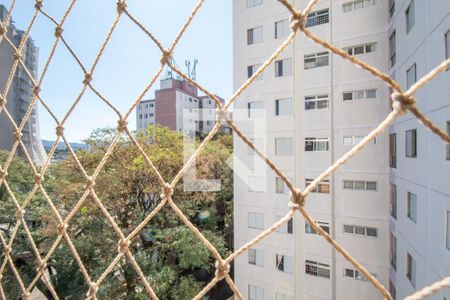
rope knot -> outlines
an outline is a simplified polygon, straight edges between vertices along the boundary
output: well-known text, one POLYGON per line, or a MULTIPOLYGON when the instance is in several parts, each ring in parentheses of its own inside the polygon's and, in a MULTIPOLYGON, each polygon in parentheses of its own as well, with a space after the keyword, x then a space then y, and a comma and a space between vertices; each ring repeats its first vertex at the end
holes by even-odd
POLYGON ((59 226, 58 224, 57 231, 58 235, 62 236, 63 235, 65 234, 68 227, 68 225, 66 224, 60 224, 59 226))
POLYGON ((123 12, 126 8, 127 6, 125 2, 125 0, 119 0, 117 3, 117 11, 119 14, 123 12))
POLYGON ((9 256, 12 251, 12 248, 9 246, 5 246, 3 251, 5 255, 5 256, 9 256))
POLYGON ((227 120, 230 119, 230 116, 228 111, 218 108, 216 108, 215 113, 216 118, 216 122, 219 122, 223 124, 226 123, 227 120))
POLYGON ((130 244, 130 241, 126 239, 125 240, 121 240, 119 243, 118 248, 118 252, 122 254, 125 254, 126 250, 127 252, 130 244))
POLYGON ((298 189, 294 189, 294 194, 291 190, 290 197, 290 201, 288 205, 291 209, 299 209, 299 208, 304 206, 305 202, 305 198, 302 194, 298 189))
POLYGON ((44 271, 47 267, 47 263, 42 263, 38 266, 37 271, 37 272, 41 273, 44 272, 44 271))
POLYGON ((161 64, 168 64, 171 58, 171 52, 165 50, 163 53, 161 60, 160 59, 161 64))
POLYGON ((82 83, 86 85, 88 85, 92 79, 92 76, 90 72, 86 72, 88 73, 85 73, 85 78, 82 83))
POLYGON ((8 174, 7 171, 0 168, 0 179, 4 180, 8 174))
POLYGON ((33 89, 33 94, 36 96, 38 96, 40 91, 41 91, 41 88, 39 86, 35 86, 33 89))
POLYGON ((88 189, 92 189, 95 185, 96 184, 94 179, 92 179, 94 178, 90 176, 86 179, 86 183, 85 188, 88 189))
POLYGON ((220 261, 216 261, 215 264, 216 272, 215 270, 215 275, 218 279, 222 279, 223 278, 228 274, 230 270, 230 266, 228 263, 224 265, 225 264, 218 262, 220 261))
POLYGON ((15 131, 13 135, 14 135, 14 138, 16 142, 19 142, 21 138, 23 135, 20 131, 15 131))
POLYGON ((20 59, 21 56, 19 52, 16 51, 13 55, 13 59, 16 61, 20 59))
POLYGON ((290 27, 293 32, 295 32, 298 30, 302 30, 305 28, 306 18, 304 14, 302 13, 295 13, 297 14, 292 14, 290 17, 290 27))
POLYGON ((160 196, 161 199, 163 199, 167 197, 171 197, 173 194, 173 189, 170 185, 166 183, 163 187, 163 191, 160 196))
POLYGON ((62 136, 63 134, 64 128, 60 125, 59 124, 56 128, 56 133, 58 137, 62 136))
POLYGON ((21 209, 20 209, 16 211, 15 214, 16 219, 19 221, 23 218, 25 214, 25 210, 21 209))
POLYGON ((35 183, 36 185, 40 185, 44 178, 41 174, 35 174, 35 183))
POLYGON ((392 105, 394 110, 398 110, 402 112, 402 113, 406 113, 408 109, 412 108, 415 104, 416 103, 415 99, 411 96, 406 95, 402 93, 396 92, 395 92, 391 94, 391 99, 393 100, 393 104, 392 105))
POLYGON ((43 6, 42 1, 43 0, 37 0, 35 4, 35 8, 39 10, 41 10, 42 6, 43 6))
POLYGON ((62 25, 58 25, 55 27, 55 31, 54 33, 55 37, 60 37, 62 35, 63 29, 61 26, 62 25))
POLYGON ((91 282, 89 284, 89 290, 87 294, 87 298, 90 298, 96 295, 98 291, 98 287, 95 283, 91 282))
POLYGON ((118 126, 117 128, 118 132, 122 132, 125 131, 127 125, 127 121, 121 119, 119 120, 118 121, 118 126))

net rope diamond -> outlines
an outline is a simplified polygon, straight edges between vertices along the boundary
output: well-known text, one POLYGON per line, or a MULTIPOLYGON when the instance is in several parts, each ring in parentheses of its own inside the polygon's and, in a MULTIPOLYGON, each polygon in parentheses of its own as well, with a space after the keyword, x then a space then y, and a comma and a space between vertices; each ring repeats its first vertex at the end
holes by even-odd
MULTIPOLYGON (((77 0, 72 0, 62 17, 59 21, 47 13, 43 5, 43 0, 35 1, 34 12, 18 47, 7 37, 7 30, 16 1, 12 0, 4 23, 0 25, 0 42, 7 43, 14 51, 14 61, 4 89, 0 95, 0 113, 3 113, 13 126, 15 141, 5 163, 0 166, 0 185, 5 188, 16 208, 16 222, 8 242, 0 231, 0 242, 3 246, 2 254, 4 258, 0 266, 0 296, 6 300, 2 282, 6 266, 9 265, 20 287, 24 300, 40 280, 45 285, 55 299, 60 299, 45 272, 48 261, 62 240, 66 242, 89 288, 85 299, 96 299, 99 287, 121 259, 126 256, 139 277, 149 297, 159 299, 129 248, 131 242, 151 219, 165 206, 169 206, 179 218, 209 250, 216 260, 216 270, 214 278, 193 299, 200 299, 220 280, 225 279, 238 299, 245 299, 229 275, 230 263, 237 257, 278 229, 299 212, 320 235, 371 282, 385 299, 393 299, 386 288, 375 278, 349 253, 314 221, 305 209, 305 203, 309 194, 323 180, 356 155, 377 136, 386 130, 397 117, 407 113, 413 114, 418 120, 446 143, 450 143, 450 136, 428 119, 416 106, 415 93, 440 73, 450 67, 450 58, 444 61, 414 84, 407 91, 403 91, 398 83, 388 75, 316 36, 305 28, 306 17, 311 11, 318 0, 311 0, 303 10, 298 10, 286 0, 278 0, 290 13, 291 33, 276 50, 246 82, 242 84, 228 100, 225 105, 212 93, 178 69, 171 61, 172 52, 206 0, 199 0, 183 25, 169 48, 165 48, 157 38, 128 9, 125 0, 118 0, 114 20, 91 66, 87 67, 81 61, 64 36, 64 25, 77 0), (229 108, 236 100, 292 42, 299 33, 336 55, 365 70, 386 83, 392 90, 392 110, 380 124, 355 146, 319 175, 302 191, 236 126, 228 113, 229 108), (232 129, 286 184, 290 191, 289 211, 285 216, 228 256, 222 258, 217 250, 204 236, 200 231, 183 213, 172 198, 174 188, 187 170, 191 167, 204 148, 218 131, 222 121, 227 122, 232 129), (166 181, 127 127, 127 121, 130 115, 161 74, 165 67, 168 67, 214 100, 217 107, 215 125, 190 158, 183 166, 171 182, 166 181), (96 193, 95 188, 95 180, 111 155, 121 136, 126 134, 142 155, 149 169, 155 172, 162 191, 160 202, 131 233, 125 236, 96 193), (159 68, 127 111, 123 115, 92 83, 96 68, 120 20, 125 17, 129 18, 160 50, 162 55, 159 68), (83 167, 64 134, 64 126, 83 95, 89 89, 94 93, 118 115, 117 133, 93 174, 89 175, 83 167), (82 206, 88 196, 92 197, 108 222, 119 237, 117 244, 117 255, 96 281, 91 278, 67 232, 68 225, 82 206), (83 87, 65 115, 59 120, 46 102, 38 93, 57 48, 62 43, 84 73, 83 87), (71 156, 84 177, 86 183, 84 193, 64 219, 42 185, 47 168, 60 140, 65 143, 71 156), (37 101, 41 104, 55 121, 57 137, 49 152, 45 163, 40 169, 34 165, 21 138, 21 133, 37 101), (41 73, 36 82, 27 68, 21 56, 30 32, 39 13, 55 25, 55 41, 41 73), (24 217, 27 207, 37 192, 41 192, 57 219, 58 225, 57 231, 58 236, 45 256, 41 256, 24 217), (22 121, 17 125, 6 106, 7 96, 12 84, 14 75, 19 65, 33 84, 33 95, 27 111, 22 121), (8 169, 19 146, 23 149, 26 159, 30 165, 35 177, 34 186, 21 205, 8 184, 8 169), (38 266, 36 277, 26 286, 11 256, 14 240, 21 225, 30 244, 38 266)), ((422 299, 450 286, 450 275, 404 299, 422 299)))

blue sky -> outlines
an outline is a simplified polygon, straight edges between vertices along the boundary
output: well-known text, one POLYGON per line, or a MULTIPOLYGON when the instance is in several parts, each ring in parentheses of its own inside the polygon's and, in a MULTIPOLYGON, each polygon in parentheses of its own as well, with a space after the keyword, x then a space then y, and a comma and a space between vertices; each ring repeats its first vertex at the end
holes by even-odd
MULTIPOLYGON (((185 71, 184 60, 198 58, 197 73, 197 81, 212 92, 226 98, 232 94, 232 1, 216 0, 207 0, 202 7, 176 48, 174 55, 175 61, 181 69, 185 71)), ((158 49, 142 31, 124 15, 121 20, 93 76, 92 84, 108 98, 123 113, 131 106, 158 68, 161 55, 158 49)), ((98 51, 115 16, 116 1, 108 0, 79 0, 75 5, 64 26, 64 36, 88 69, 92 64, 98 51)), ((83 73, 64 46, 60 43, 43 83, 41 95, 58 117, 62 118, 82 88, 83 73)), ((169 46, 197 2, 193 0, 177 0, 149 1, 127 0, 128 7, 132 14, 156 35, 165 47, 169 46)), ((70 141, 77 142, 87 137, 93 129, 108 126, 116 126, 117 117, 102 101, 89 90, 85 94, 65 125, 65 134, 70 141)), ((54 25, 40 14, 30 34, 40 49, 39 60, 41 70, 54 42, 54 25)), ((24 30, 32 15, 34 0, 18 1, 12 13, 16 27, 24 30)), ((39 106, 40 125, 42 139, 55 140, 55 123, 43 107, 39 106)), ((59 21, 69 4, 69 0, 46 0, 43 9, 59 21)), ((135 130, 135 118, 134 113, 129 120, 129 127, 135 130)), ((153 88, 144 98, 152 98, 154 94, 153 88)), ((10 1, 0 1, 9 8, 10 1)))

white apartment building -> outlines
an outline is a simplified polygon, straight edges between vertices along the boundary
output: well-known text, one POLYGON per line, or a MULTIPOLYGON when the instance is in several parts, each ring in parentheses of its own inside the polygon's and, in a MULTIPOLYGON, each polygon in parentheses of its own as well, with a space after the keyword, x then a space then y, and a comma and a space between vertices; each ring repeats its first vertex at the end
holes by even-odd
MULTIPOLYGON (((409 113, 395 121, 390 128, 391 202, 390 235, 391 262, 390 275, 390 289, 397 299, 401 299, 415 291, 445 277, 450 275, 450 147, 421 124, 409 113)), ((389 23, 390 59, 390 75, 396 79, 405 90, 444 60, 450 58, 450 0, 396 0, 390 2, 391 17, 389 23)), ((450 71, 447 71, 419 90, 416 96, 418 108, 430 119, 443 130, 450 132, 450 71)), ((429 298, 439 300, 450 299, 450 290, 448 289, 429 298)))
MULTIPOLYGON (((265 109, 267 131, 262 133, 244 121, 236 121, 256 144, 263 148, 284 173, 293 178, 297 186, 302 188, 340 157, 384 119, 389 112, 389 90, 385 84, 373 76, 323 49, 299 34, 293 43, 239 98, 234 107, 236 116, 238 109, 248 110, 248 121, 262 116, 256 109, 265 109)), ((235 260, 235 282, 247 299, 315 299, 380 299, 380 294, 359 272, 306 224, 304 218, 297 214, 293 221, 255 246, 235 260)), ((373 274, 385 286, 389 286, 389 186, 388 133, 380 136, 361 153, 323 182, 307 199, 306 209, 324 229, 373 274)), ((389 70, 388 45, 389 8, 386 0, 318 0, 305 25, 315 34, 385 72, 389 70)), ((235 171, 234 204, 235 248, 237 249, 288 212, 289 192, 268 166, 252 168, 253 155, 239 137, 235 136, 235 171)), ((234 86, 236 90, 268 58, 289 34, 289 13, 277 0, 234 0, 234 86)), ((309 1, 292 0, 297 9, 303 9, 309 1)))

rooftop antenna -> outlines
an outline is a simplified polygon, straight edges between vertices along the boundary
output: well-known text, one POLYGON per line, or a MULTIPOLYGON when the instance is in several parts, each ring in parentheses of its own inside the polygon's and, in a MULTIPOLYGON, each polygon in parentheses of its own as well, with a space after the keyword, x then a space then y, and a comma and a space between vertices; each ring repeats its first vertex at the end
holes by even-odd
POLYGON ((192 69, 191 68, 191 61, 189 60, 185 60, 185 65, 187 69, 187 76, 193 80, 196 80, 196 67, 198 63, 198 60, 196 59, 194 59, 192 69))

